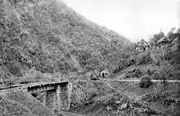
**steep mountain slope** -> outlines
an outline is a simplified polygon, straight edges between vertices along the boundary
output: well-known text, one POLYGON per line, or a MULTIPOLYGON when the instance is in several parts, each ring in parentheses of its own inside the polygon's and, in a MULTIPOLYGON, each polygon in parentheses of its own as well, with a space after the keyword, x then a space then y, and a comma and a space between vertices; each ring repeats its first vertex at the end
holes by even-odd
POLYGON ((75 67, 74 63, 68 61, 73 61, 70 56, 75 56, 79 63, 78 67, 80 67, 86 70, 89 69, 100 69, 112 64, 112 60, 117 54, 119 55, 126 46, 131 45, 130 41, 114 32, 98 25, 84 18, 61 2, 57 2, 56 0, 1 0, 0 3, 0 66, 1 70, 0 74, 5 78, 10 77, 11 75, 19 77, 23 76, 27 71, 33 67, 37 70, 44 73, 55 73, 53 72, 67 73, 73 71, 78 71, 77 62, 75 67))
POLYGON ((0 99, 0 114, 6 116, 26 116, 24 115, 31 116, 54 116, 54 113, 49 109, 43 105, 43 104, 28 93, 25 91, 17 89, 11 89, 13 90, 9 90, 2 92, 1 90, 0 99))

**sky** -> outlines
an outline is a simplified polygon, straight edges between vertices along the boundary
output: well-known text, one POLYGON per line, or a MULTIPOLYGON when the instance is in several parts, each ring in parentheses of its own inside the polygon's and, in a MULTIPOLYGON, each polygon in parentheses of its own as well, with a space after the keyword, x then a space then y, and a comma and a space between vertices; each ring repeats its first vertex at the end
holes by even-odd
POLYGON ((146 40, 155 33, 162 31, 166 33, 173 27, 179 28, 180 26, 180 0, 61 0, 64 2, 70 7, 83 16, 92 21, 115 31, 121 35, 122 35, 134 42, 136 42, 142 39, 143 38, 146 40))

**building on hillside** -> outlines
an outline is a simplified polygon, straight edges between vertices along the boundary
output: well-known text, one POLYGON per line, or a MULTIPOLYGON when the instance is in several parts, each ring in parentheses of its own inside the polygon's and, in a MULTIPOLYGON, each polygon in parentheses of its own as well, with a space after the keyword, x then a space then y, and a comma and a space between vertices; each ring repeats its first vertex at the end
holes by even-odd
POLYGON ((168 47, 166 46, 169 42, 170 43, 169 37, 165 36, 163 37, 158 41, 156 43, 157 49, 163 49, 164 47, 168 47))
POLYGON ((143 39, 137 43, 136 50, 139 51, 144 51, 150 48, 150 44, 143 39))
POLYGON ((163 37, 158 41, 157 42, 157 43, 162 45, 165 44, 169 43, 169 38, 165 36, 163 37))
POLYGON ((108 69, 105 69, 101 71, 100 74, 102 78, 106 78, 110 76, 110 73, 108 69))

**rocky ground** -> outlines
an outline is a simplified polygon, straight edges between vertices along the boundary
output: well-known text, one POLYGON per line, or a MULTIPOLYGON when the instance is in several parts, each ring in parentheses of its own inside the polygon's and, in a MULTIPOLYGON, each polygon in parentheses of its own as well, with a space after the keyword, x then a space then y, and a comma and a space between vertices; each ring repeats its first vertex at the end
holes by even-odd
POLYGON ((118 115, 127 116, 139 116, 160 115, 171 115, 175 116, 178 112, 179 104, 179 99, 178 93, 179 85, 178 83, 174 84, 170 83, 169 85, 168 82, 166 88, 163 88, 163 84, 161 83, 155 83, 148 88, 141 88, 139 87, 139 83, 135 82, 136 83, 130 82, 121 82, 117 80, 109 80, 107 81, 92 81, 87 84, 87 82, 85 81, 80 82, 76 84, 74 91, 73 90, 74 95, 78 96, 78 101, 77 99, 73 99, 72 101, 71 108, 69 112, 72 112, 78 114, 89 116, 120 116, 118 115), (88 88, 87 90, 85 89, 88 88))

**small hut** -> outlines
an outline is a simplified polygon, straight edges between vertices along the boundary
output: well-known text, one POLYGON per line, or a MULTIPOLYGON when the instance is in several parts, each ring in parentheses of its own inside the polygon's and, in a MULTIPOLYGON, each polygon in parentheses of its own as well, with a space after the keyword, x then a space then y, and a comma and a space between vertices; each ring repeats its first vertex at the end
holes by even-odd
POLYGON ((101 71, 100 74, 102 78, 106 78, 110 76, 110 73, 108 69, 105 69, 101 71))
POLYGON ((144 51, 150 48, 150 44, 143 39, 137 43, 136 50, 139 51, 144 51))

